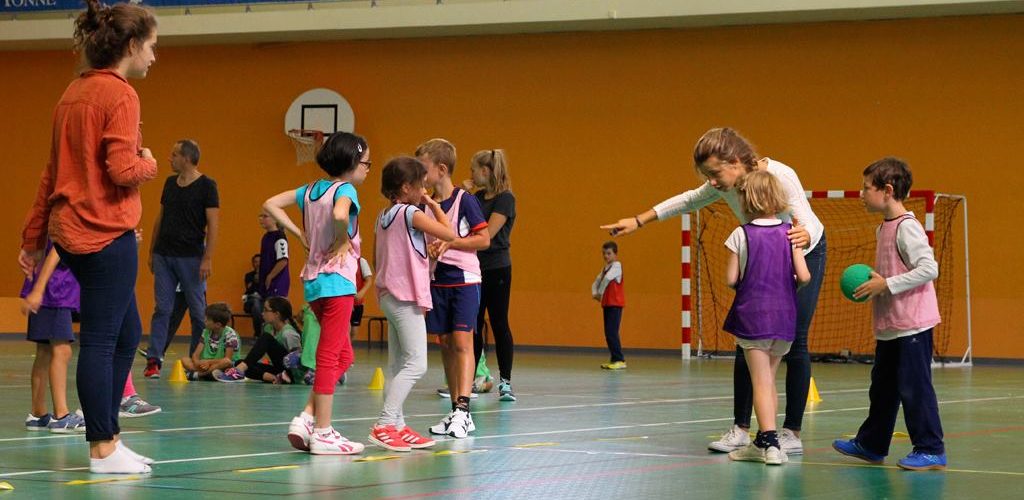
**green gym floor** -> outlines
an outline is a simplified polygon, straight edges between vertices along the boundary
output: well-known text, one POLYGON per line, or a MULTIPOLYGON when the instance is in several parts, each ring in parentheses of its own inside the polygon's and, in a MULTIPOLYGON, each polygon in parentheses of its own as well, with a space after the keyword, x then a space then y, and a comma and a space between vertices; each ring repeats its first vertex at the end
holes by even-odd
MULTIPOLYGON (((706 445, 731 425, 732 360, 695 360, 685 364, 673 356, 631 355, 628 371, 600 371, 601 353, 517 352, 514 377, 519 402, 499 402, 495 394, 483 394, 472 405, 478 430, 473 438, 440 440, 433 450, 397 453, 370 446, 359 457, 313 456, 292 450, 285 437, 288 422, 306 399, 309 387, 195 382, 182 385, 141 379, 142 363, 135 364, 136 384, 142 396, 165 411, 147 418, 122 419, 123 440, 137 451, 158 460, 150 476, 106 476, 87 473, 87 447, 83 437, 24 432, 22 423, 29 409, 29 372, 34 348, 25 341, 0 341, 0 444, 0 478, 15 489, 0 492, 0 498, 237 498, 269 495, 332 498, 761 498, 1006 498, 1024 484, 1024 459, 1015 452, 1024 435, 1024 367, 937 368, 934 372, 950 465, 946 472, 906 472, 894 465, 911 447, 907 437, 896 437, 887 464, 874 467, 835 453, 830 441, 854 433, 866 414, 869 365, 813 365, 813 373, 823 401, 807 408, 803 432, 805 454, 780 467, 730 462, 725 455, 707 452, 706 445)), ((334 426, 347 437, 363 442, 382 404, 382 392, 366 389, 375 367, 385 365, 385 352, 360 346, 347 384, 337 389, 334 426)), ((430 370, 405 403, 408 423, 424 433, 446 413, 450 404, 434 395, 442 376, 439 353, 431 351, 430 370)), ((71 380, 69 398, 73 408, 78 400, 71 380)), ((896 434, 906 432, 901 420, 896 434)))

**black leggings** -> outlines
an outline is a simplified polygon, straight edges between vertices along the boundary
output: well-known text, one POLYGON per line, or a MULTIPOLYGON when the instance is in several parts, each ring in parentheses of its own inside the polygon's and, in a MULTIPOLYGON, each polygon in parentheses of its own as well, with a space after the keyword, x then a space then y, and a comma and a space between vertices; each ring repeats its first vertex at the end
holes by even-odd
POLYGON ((285 370, 284 362, 284 358, 288 353, 287 349, 283 346, 270 333, 262 333, 251 350, 243 361, 247 366, 244 377, 260 381, 263 381, 263 376, 266 372, 272 375, 277 375, 285 370), (266 354, 271 361, 270 365, 264 364, 259 362, 266 354))
POLYGON ((499 366, 500 378, 506 380, 511 380, 511 374, 513 362, 514 343, 508 320, 508 316, 512 270, 511 266, 501 268, 482 271, 481 299, 478 314, 477 327, 474 332, 474 350, 476 363, 478 364, 484 348, 484 341, 482 332, 485 325, 484 312, 487 311, 499 366))

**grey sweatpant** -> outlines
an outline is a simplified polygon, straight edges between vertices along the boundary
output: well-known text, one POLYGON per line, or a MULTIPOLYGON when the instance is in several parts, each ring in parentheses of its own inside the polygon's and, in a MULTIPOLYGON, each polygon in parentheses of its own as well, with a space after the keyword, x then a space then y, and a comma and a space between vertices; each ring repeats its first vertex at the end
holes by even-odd
POLYGON ((422 308, 414 302, 399 301, 389 294, 385 293, 380 296, 379 303, 389 323, 388 334, 389 361, 385 384, 385 399, 384 406, 377 425, 393 425, 401 430, 405 425, 402 407, 413 386, 427 371, 427 340, 425 318, 422 308))

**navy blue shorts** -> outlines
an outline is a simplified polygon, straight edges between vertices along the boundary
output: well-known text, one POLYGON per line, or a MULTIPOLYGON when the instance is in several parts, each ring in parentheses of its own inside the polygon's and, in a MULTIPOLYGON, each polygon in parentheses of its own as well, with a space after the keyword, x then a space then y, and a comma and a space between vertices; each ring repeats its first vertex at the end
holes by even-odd
POLYGON ((431 293, 433 308, 426 314, 426 328, 428 333, 439 334, 446 334, 456 331, 471 332, 476 329, 480 297, 480 283, 462 286, 448 287, 441 287, 431 286, 431 293))
POLYGON ((28 318, 27 339, 33 342, 48 344, 52 341, 62 341, 75 342, 72 326, 72 308, 42 306, 37 313, 30 314, 28 318))

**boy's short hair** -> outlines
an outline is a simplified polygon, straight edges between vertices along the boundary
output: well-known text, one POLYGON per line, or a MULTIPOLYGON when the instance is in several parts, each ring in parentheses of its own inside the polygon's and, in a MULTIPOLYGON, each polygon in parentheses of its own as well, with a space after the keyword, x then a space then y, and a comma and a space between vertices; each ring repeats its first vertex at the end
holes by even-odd
POLYGON ((884 189, 887 184, 892 185, 894 198, 901 201, 906 199, 909 194, 913 181, 909 165, 902 159, 895 157, 886 157, 874 162, 864 169, 863 175, 875 188, 884 189))
POLYGON ((612 241, 608 241, 602 244, 602 251, 610 249, 616 254, 618 253, 618 246, 616 242, 612 241))
POLYGON ((455 146, 450 142, 441 138, 435 138, 429 140, 418 146, 414 154, 418 158, 425 155, 436 164, 445 164, 448 168, 448 174, 453 175, 457 158, 455 146))
POLYGON ((209 304, 206 308, 205 314, 206 318, 215 323, 219 323, 226 326, 231 322, 232 312, 228 304, 222 302, 220 303, 209 304))

